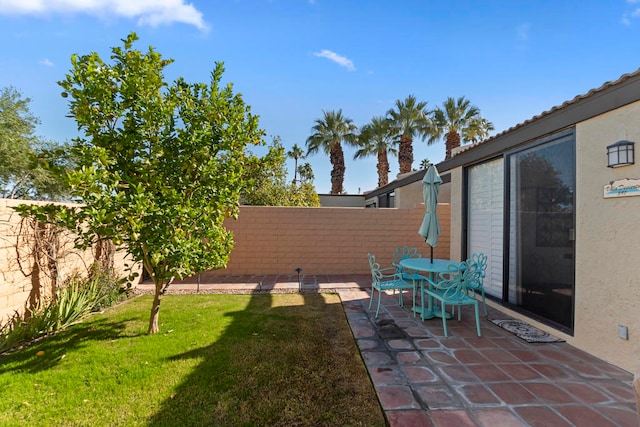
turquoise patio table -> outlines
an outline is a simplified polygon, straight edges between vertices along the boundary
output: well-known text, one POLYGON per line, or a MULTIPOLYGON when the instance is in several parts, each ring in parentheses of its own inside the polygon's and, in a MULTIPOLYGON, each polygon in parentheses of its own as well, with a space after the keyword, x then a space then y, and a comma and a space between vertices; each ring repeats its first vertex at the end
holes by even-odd
MULTIPOLYGON (((429 258, 407 258, 400 261, 399 265, 404 269, 422 272, 430 274, 431 280, 435 282, 439 273, 445 273, 451 270, 451 265, 458 269, 461 263, 454 261, 442 259, 433 259, 433 261, 429 258)), ((442 318, 441 308, 433 306, 433 297, 428 297, 428 306, 424 308, 424 281, 421 281, 421 307, 414 307, 413 311, 420 313, 422 320, 430 319, 436 317, 442 318)), ((451 319, 451 314, 445 312, 446 317, 451 319)))

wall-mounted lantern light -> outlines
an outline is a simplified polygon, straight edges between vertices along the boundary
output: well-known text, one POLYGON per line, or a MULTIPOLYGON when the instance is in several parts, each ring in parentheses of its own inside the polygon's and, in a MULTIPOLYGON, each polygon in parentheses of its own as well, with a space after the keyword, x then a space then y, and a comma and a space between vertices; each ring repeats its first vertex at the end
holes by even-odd
POLYGON ((624 141, 619 141, 611 145, 607 146, 608 167, 614 168, 634 164, 634 142, 623 140, 624 141))

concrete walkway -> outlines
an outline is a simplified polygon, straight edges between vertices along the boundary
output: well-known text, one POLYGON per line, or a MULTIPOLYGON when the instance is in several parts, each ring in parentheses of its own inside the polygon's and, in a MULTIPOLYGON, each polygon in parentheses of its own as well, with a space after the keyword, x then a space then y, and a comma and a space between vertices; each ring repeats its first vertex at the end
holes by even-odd
MULTIPOLYGON (((201 276, 199 287, 195 278, 171 285, 170 293, 193 293, 199 288, 201 293, 219 293, 306 292, 331 291, 339 293, 350 325, 390 426, 482 426, 491 427, 514 426, 564 426, 595 427, 622 426, 635 427, 639 425, 632 385, 633 375, 564 343, 528 343, 496 326, 485 318, 481 319, 482 337, 476 337, 472 308, 463 309, 461 322, 454 320, 448 321, 449 337, 445 339, 440 319, 422 321, 411 313, 411 296, 406 294, 403 308, 398 305, 397 295, 384 295, 379 317, 375 318, 375 310, 368 310, 371 280, 369 276, 302 276, 299 284, 296 276, 201 276)), ((489 318, 505 318, 499 311, 489 308, 489 318)), ((145 284, 138 287, 140 291, 149 292, 153 287, 145 284)))

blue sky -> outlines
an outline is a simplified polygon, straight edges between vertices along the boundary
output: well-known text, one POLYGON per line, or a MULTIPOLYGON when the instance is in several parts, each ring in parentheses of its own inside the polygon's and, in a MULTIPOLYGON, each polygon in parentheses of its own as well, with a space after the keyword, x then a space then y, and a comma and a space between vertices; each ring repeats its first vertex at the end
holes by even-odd
MULTIPOLYGON (((393 107, 394 101, 412 94, 435 109, 448 97, 467 97, 495 127, 495 134, 640 67, 640 0, 582 1, 544 0, 465 1, 223 0, 0 0, 0 87, 13 86, 32 100, 31 110, 42 121, 36 132, 41 137, 60 141, 69 140, 77 134, 74 120, 66 118, 68 100, 61 98, 58 83, 70 69, 70 55, 97 52, 106 60, 112 48, 132 30, 140 36, 137 48, 144 51, 150 45, 167 58, 176 60, 165 73, 168 81, 180 76, 192 82, 207 82, 216 61, 225 63, 224 82, 232 82, 260 119, 260 124, 269 136, 279 135, 288 150, 294 143, 303 147, 316 118, 322 117, 322 111, 340 109, 360 127, 393 107)), ((376 158, 353 161, 354 149, 346 147, 345 191, 350 194, 372 190, 377 185, 376 158)), ((328 157, 320 153, 308 158, 314 170, 317 192, 330 192, 330 165, 328 157)), ((421 141, 414 141, 414 168, 425 158, 436 163, 444 159, 444 141, 430 146, 421 141)), ((397 159, 391 158, 390 181, 398 172, 397 159)))

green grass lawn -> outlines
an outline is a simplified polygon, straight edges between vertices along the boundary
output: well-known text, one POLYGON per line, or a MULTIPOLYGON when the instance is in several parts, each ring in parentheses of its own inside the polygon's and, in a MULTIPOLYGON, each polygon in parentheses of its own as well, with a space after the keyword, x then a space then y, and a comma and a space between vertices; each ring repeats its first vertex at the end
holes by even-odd
POLYGON ((161 333, 145 336, 151 302, 150 296, 136 298, 17 352, 0 355, 0 425, 60 426, 67 425, 238 426, 350 425, 385 426, 384 416, 358 351, 337 295, 288 294, 284 295, 201 295, 165 296, 160 313, 161 333))

